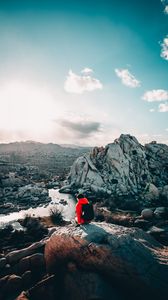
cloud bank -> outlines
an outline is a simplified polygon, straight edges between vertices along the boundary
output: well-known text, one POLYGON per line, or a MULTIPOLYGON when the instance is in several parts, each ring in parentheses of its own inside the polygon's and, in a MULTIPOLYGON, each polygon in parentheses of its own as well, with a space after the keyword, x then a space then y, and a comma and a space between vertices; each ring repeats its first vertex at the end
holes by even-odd
POLYGON ((87 68, 85 68, 80 72, 83 74, 88 74, 93 73, 93 70, 89 68, 85 67, 87 68))
POLYGON ((131 74, 128 70, 129 69, 115 69, 115 71, 116 75, 120 78, 123 84, 129 87, 133 88, 140 87, 140 81, 135 78, 134 75, 131 74))
POLYGON ((168 100, 168 91, 161 89, 156 89, 158 90, 153 90, 145 92, 145 93, 142 98, 144 100, 148 102, 153 102, 164 101, 168 100))
POLYGON ((86 91, 90 91, 89 92, 99 89, 102 89, 103 87, 102 83, 97 79, 89 75, 92 71, 93 73, 92 69, 87 68, 83 69, 81 73, 85 75, 78 75, 72 72, 70 69, 66 80, 64 86, 65 91, 69 93, 72 93, 81 94, 86 91))
POLYGON ((72 121, 64 119, 63 119, 59 121, 59 124, 65 129, 72 132, 76 137, 85 138, 89 136, 93 133, 99 132, 100 130, 101 123, 100 122, 90 121, 72 121))
MULTIPOLYGON (((163 40, 163 42, 161 44, 161 54, 160 55, 163 59, 168 60, 168 34, 163 40)), ((167 7, 168 9, 168 6, 167 7)))
POLYGON ((163 103, 164 104, 160 104, 159 107, 159 112, 168 112, 168 102, 167 104, 163 103))

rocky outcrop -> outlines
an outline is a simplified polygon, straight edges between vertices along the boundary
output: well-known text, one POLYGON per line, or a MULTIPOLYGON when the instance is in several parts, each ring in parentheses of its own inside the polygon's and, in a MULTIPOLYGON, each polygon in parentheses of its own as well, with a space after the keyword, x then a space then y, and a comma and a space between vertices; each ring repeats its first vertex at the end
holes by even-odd
MULTIPOLYGON (((0 300, 14 300, 19 294, 22 290, 28 289, 32 287, 46 275, 46 269, 44 255, 43 256, 44 251, 44 247, 47 240, 45 239, 38 242, 34 243, 29 247, 14 251, 9 252, 8 254, 4 255, 0 258, 0 300)), ((23 292, 22 295, 23 297, 23 292)))
POLYGON ((48 190, 46 188, 44 183, 36 183, 31 184, 27 184, 23 186, 12 186, 4 187, 0 188, 0 212, 1 214, 5 214, 23 209, 28 209, 30 206, 35 207, 42 203, 47 203, 51 200, 49 196, 48 190))
POLYGON ((28 256, 31 255, 37 251, 37 249, 44 247, 44 246, 46 242, 47 241, 43 240, 42 241, 34 243, 28 247, 20 250, 16 250, 11 252, 6 255, 7 262, 11 264, 12 262, 12 264, 17 262, 23 258, 28 256))
MULTIPOLYGON (((168 292, 168 248, 162 245, 154 239, 151 235, 155 236, 160 233, 154 225, 150 229, 150 234, 146 233, 138 228, 128 228, 103 222, 93 223, 76 227, 72 224, 67 226, 54 228, 55 232, 42 241, 24 249, 10 252, 7 255, 1 254, 0 259, 0 300, 34 300, 43 299, 54 300, 58 299, 63 300, 67 299, 72 300, 90 300, 88 299, 121 300, 146 299, 161 300, 165 299, 168 292)), ((159 213, 163 214, 163 209, 159 208, 159 213)))
MULTIPOLYGON (((168 181, 168 145, 152 143, 143 146, 138 142, 136 138, 130 135, 121 135, 119 139, 115 140, 114 143, 109 144, 104 148, 94 148, 91 153, 90 153, 78 158, 72 167, 68 179, 68 190, 73 193, 80 191, 90 195, 114 197, 123 197, 129 201, 130 197, 132 199, 139 200, 139 204, 142 206, 148 206, 153 202, 157 203, 160 194, 168 204, 167 188, 165 187, 168 181)), ((60 190, 62 191, 67 190, 67 185, 60 190)), ((127 208, 130 203, 126 203, 127 208)))
POLYGON ((62 280, 62 299, 71 299, 75 300, 79 299, 83 300, 88 299, 135 299, 135 294, 137 299, 164 299, 168 292, 168 249, 157 242, 148 234, 139 229, 133 228, 128 228, 101 222, 103 223, 94 223, 76 228, 71 225, 67 227, 59 228, 51 237, 47 243, 45 249, 45 257, 47 269, 50 274, 59 274, 59 280, 62 280))

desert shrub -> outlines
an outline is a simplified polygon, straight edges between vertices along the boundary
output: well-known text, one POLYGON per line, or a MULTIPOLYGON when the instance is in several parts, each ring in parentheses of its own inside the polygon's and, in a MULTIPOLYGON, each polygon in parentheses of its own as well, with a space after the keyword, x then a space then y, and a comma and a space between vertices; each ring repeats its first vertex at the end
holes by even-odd
POLYGON ((10 240, 13 244, 17 244, 20 243, 24 241, 24 231, 20 230, 16 230, 11 234, 10 239, 10 240))
POLYGON ((103 212, 102 212, 100 208, 99 210, 99 208, 96 204, 94 207, 94 213, 95 215, 94 220, 97 222, 101 222, 105 220, 103 212))
POLYGON ((95 216, 95 221, 98 222, 103 222, 105 219, 104 215, 101 213, 97 214, 95 216))
POLYGON ((50 209, 50 217, 51 221, 55 224, 60 225, 62 224, 64 220, 63 219, 62 212, 56 207, 54 207, 50 209))
POLYGON ((2 238, 10 235, 13 230, 13 226, 10 224, 6 225, 3 229, 0 229, 0 238, 2 238))
POLYGON ((36 238, 42 238, 43 236, 44 235, 48 233, 48 229, 41 223, 39 218, 33 217, 30 215, 25 215, 24 219, 22 220, 21 225, 26 228, 26 230, 27 234, 31 235, 36 238))

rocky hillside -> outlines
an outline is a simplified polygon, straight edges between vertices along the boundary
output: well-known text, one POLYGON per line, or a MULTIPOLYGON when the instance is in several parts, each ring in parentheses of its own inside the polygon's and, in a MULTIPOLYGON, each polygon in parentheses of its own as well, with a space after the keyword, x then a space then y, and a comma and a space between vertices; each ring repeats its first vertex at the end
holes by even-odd
POLYGON ((50 143, 46 144, 32 141, 25 142, 17 142, 6 144, 0 144, 0 172, 7 173, 10 171, 14 171, 18 168, 18 164, 24 166, 22 167, 29 166, 33 166, 39 168, 39 173, 43 172, 48 175, 51 174, 55 174, 60 175, 68 173, 72 164, 77 158, 90 150, 90 147, 79 147, 75 146, 72 149, 72 145, 68 146, 61 146, 57 144, 50 143))
POLYGON ((168 146, 164 144, 157 144, 156 142, 152 142, 143 146, 138 142, 136 138, 130 135, 122 135, 112 143, 107 145, 105 148, 101 147, 95 147, 89 154, 85 154, 76 160, 71 169, 67 182, 68 184, 61 190, 75 193, 79 191, 84 192, 88 195, 100 198, 105 196, 117 201, 119 201, 118 206, 122 206, 121 203, 128 209, 130 202, 134 207, 133 201, 135 201, 142 207, 156 205, 159 200, 165 205, 168 205, 168 146), (122 199, 124 198, 125 200, 124 205, 122 199))

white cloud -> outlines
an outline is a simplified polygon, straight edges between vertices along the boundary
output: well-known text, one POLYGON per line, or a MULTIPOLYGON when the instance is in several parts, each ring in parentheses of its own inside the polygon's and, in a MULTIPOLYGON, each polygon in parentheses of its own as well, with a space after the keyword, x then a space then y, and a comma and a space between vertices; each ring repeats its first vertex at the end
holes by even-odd
POLYGON ((135 78, 134 75, 131 74, 128 70, 129 69, 115 69, 115 72, 118 77, 121 78, 122 83, 127 86, 133 88, 139 87, 140 85, 140 81, 135 78))
MULTIPOLYGON (((166 36, 163 40, 163 42, 161 44, 161 57, 166 60, 168 60, 168 36, 166 36)), ((167 7, 168 9, 168 6, 167 7)))
POLYGON ((168 100, 168 91, 161 89, 156 89, 158 90, 153 90, 145 92, 145 93, 142 98, 144 100, 148 102, 151 102, 164 101, 168 100))
POLYGON ((87 74, 93 73, 93 70, 89 68, 85 67, 87 68, 84 68, 81 72, 81 73, 86 75, 87 74))
POLYGON ((164 9, 164 13, 167 14, 168 14, 168 1, 166 0, 161 0, 162 4, 163 2, 164 9))
POLYGON ((153 112, 156 110, 153 108, 148 111, 153 112))
POLYGON ((159 107, 159 112, 168 112, 168 102, 167 104, 163 103, 165 104, 160 104, 159 107))
POLYGON ((166 5, 164 10, 165 14, 168 14, 168 5, 166 5))
MULTIPOLYGON (((92 77, 89 75, 83 75, 81 76, 74 73, 70 70, 68 74, 67 78, 64 85, 64 88, 66 92, 71 93, 81 94, 85 91, 93 91, 97 89, 102 89, 103 87, 102 83, 97 79, 92 77)), ((85 70, 84 68, 83 72, 85 70)))

